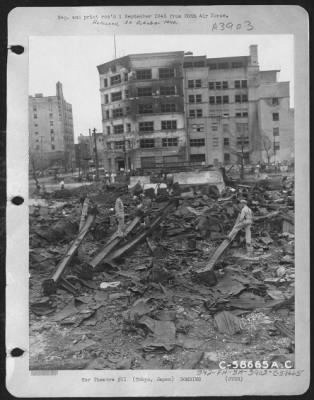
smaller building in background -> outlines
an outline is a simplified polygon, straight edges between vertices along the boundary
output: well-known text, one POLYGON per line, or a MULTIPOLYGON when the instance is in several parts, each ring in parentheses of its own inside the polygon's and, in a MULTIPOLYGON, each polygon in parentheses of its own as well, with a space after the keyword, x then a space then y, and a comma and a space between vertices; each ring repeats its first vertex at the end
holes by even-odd
POLYGON ((29 150, 31 159, 30 168, 42 170, 52 167, 61 167, 68 171, 74 167, 75 160, 72 106, 64 98, 62 84, 57 81, 56 88, 56 96, 43 96, 43 94, 36 94, 33 96, 29 96, 29 150))

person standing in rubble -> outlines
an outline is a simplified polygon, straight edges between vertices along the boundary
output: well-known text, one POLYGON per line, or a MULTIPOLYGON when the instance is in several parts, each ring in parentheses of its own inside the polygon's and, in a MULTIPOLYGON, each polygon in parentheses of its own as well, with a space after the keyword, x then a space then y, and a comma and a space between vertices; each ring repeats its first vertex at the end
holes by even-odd
POLYGON ((124 234, 124 218, 125 220, 124 211, 124 206, 120 196, 118 196, 115 203, 115 213, 116 219, 118 224, 117 233, 119 236, 123 236, 124 234))
POLYGON ((251 228, 253 220, 253 217, 252 210, 248 207, 247 202, 244 198, 240 202, 241 211, 236 221, 236 225, 241 225, 241 229, 245 228, 245 236, 247 253, 251 253, 252 252, 251 239, 251 228))
POLYGON ((60 190, 64 190, 64 180, 63 178, 60 182, 60 190))

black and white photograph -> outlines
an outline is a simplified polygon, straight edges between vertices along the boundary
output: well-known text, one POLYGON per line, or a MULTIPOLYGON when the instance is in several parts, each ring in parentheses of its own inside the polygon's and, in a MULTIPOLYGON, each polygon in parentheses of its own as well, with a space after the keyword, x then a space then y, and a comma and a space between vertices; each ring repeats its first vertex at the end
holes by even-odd
MULTIPOLYGON (((192 9, 175 12, 116 11, 105 18, 72 9, 83 24, 87 19, 97 34, 83 34, 85 29, 28 36, 27 94, 23 96, 26 126, 19 126, 23 130, 27 170, 27 250, 24 254, 28 266, 24 289, 27 293, 27 362, 30 378, 55 379, 64 372, 81 372, 78 385, 97 385, 89 392, 94 396, 112 379, 125 388, 114 389, 114 395, 124 395, 128 385, 142 384, 142 395, 153 395, 153 383, 182 386, 180 394, 204 394, 205 379, 220 379, 233 385, 244 380, 247 371, 261 382, 270 374, 288 379, 298 370, 297 310, 296 305, 297 265, 296 251, 297 230, 295 224, 298 168, 307 157, 296 150, 297 137, 307 134, 306 122, 303 132, 296 129, 296 114, 301 115, 295 93, 299 81, 294 32, 255 32, 253 16, 238 23, 231 21, 225 5, 223 13, 192 9), (193 18, 208 20, 211 31, 204 35, 193 25, 184 33, 182 17, 187 25, 193 18), (173 22, 181 19, 181 31, 162 32, 165 19, 173 22), (136 25, 130 35, 120 29, 113 15, 127 25, 136 25), (152 19, 159 25, 154 34, 145 34, 145 26, 152 19), (184 387, 197 384, 204 386, 201 392, 184 387)), ((54 17, 62 23, 71 17, 60 8, 54 17)))

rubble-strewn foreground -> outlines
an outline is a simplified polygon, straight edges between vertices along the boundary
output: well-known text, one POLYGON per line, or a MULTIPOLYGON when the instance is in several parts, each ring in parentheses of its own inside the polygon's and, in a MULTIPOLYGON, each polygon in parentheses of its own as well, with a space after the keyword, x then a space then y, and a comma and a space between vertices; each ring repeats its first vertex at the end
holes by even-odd
POLYGON ((163 188, 156 197, 151 189, 147 194, 153 198, 152 205, 139 209, 132 193, 123 185, 107 187, 99 183, 77 189, 57 191, 30 202, 30 369, 171 369, 218 368, 219 361, 250 360, 268 360, 283 363, 287 360, 294 361, 294 183, 288 179, 284 182, 235 184, 233 190, 229 188, 222 197, 209 187, 179 189, 171 196, 163 188), (205 270, 213 254, 232 229, 239 211, 239 198, 246 198, 254 214, 252 233, 254 250, 252 255, 246 255, 243 236, 240 232, 231 242, 210 271, 205 270), (117 236, 112 211, 118 194, 125 206, 126 224, 126 237, 117 236))

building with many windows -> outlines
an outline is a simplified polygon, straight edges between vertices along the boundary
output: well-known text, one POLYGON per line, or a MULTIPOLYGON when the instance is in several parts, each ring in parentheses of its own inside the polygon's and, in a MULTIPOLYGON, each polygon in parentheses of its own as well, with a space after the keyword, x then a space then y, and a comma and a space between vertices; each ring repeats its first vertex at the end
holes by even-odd
POLYGON ((56 96, 43 96, 43 94, 36 94, 33 96, 29 96, 29 149, 32 163, 31 168, 42 169, 52 166, 64 167, 67 169, 74 167, 75 158, 72 107, 69 103, 65 101, 63 94, 62 84, 57 81, 56 88, 56 96))
POLYGON ((182 52, 158 53, 131 55, 111 61, 98 67, 99 72, 105 146, 105 161, 109 169, 154 167, 159 165, 166 166, 174 163, 207 164, 219 165, 238 162, 242 157, 246 162, 277 161, 290 160, 294 153, 293 147, 294 127, 293 111, 289 107, 289 82, 277 82, 277 71, 260 71, 258 62, 257 45, 252 45, 248 56, 216 58, 189 55, 182 52))

